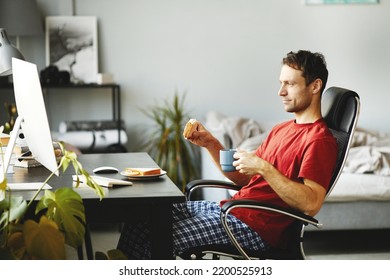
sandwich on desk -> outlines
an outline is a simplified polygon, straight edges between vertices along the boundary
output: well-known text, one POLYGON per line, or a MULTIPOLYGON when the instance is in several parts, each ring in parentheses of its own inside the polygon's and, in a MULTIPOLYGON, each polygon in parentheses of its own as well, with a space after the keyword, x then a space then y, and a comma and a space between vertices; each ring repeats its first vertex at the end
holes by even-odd
POLYGON ((125 171, 125 175, 132 176, 146 176, 157 175, 161 174, 161 168, 126 168, 125 171))

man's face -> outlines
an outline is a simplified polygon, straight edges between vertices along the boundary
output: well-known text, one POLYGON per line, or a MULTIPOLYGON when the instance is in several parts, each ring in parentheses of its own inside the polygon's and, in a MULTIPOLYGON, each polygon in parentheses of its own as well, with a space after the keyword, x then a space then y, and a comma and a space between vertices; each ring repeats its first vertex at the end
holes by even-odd
POLYGON ((309 91, 309 86, 306 86, 306 82, 303 76, 301 70, 297 70, 287 65, 283 65, 281 69, 280 78, 280 82, 281 86, 278 93, 280 97, 281 96, 285 111, 294 113, 298 113, 302 112, 310 106, 312 99, 312 95, 309 91))

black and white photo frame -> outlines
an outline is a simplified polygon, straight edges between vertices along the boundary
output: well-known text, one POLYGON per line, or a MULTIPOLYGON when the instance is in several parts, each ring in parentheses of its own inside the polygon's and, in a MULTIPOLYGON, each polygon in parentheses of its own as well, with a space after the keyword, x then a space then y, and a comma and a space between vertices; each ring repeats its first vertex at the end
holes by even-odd
POLYGON ((93 16, 51 16, 46 18, 46 66, 54 65, 61 71, 69 71, 71 82, 76 84, 85 83, 95 83, 97 78, 98 70, 97 22, 97 18, 93 16))

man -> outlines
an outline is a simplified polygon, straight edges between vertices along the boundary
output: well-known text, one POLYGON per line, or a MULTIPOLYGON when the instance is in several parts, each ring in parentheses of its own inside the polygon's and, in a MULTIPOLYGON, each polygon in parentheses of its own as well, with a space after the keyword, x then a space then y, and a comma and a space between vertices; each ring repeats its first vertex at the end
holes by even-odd
MULTIPOLYGON (((324 200, 336 161, 337 153, 336 141, 326 126, 321 114, 321 95, 326 85, 328 73, 323 55, 307 51, 289 52, 283 60, 280 76, 280 88, 279 92, 285 111, 293 113, 295 118, 274 127, 265 141, 253 152, 239 150, 234 154, 236 171, 224 173, 227 178, 244 187, 230 199, 252 199, 271 203, 282 206, 294 208, 313 216, 318 212, 324 200)), ((230 242, 220 222, 220 204, 201 200, 174 205, 173 214, 173 238, 175 254, 179 254, 187 248, 207 244, 229 244, 230 242)), ((244 248, 265 250, 271 246, 277 246, 281 243, 284 231, 294 219, 284 215, 264 210, 242 209, 234 209, 228 219, 228 223, 234 233, 240 233, 238 240, 244 248)), ((127 225, 122 233, 118 246, 131 258, 148 258, 149 254, 149 244, 145 241, 148 235, 147 225, 139 226, 127 225)), ((198 121, 197 129, 186 138, 193 143, 207 149, 215 163, 219 166, 219 151, 225 147, 198 121)))

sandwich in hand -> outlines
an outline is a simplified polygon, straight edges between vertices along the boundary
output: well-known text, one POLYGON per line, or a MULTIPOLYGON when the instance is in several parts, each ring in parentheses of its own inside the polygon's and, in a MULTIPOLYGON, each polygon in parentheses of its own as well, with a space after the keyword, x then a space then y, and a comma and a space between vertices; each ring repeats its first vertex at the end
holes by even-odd
POLYGON ((161 169, 159 168, 126 168, 125 171, 128 175, 137 176, 144 176, 157 175, 161 174, 161 169))
POLYGON ((196 120, 197 119, 190 119, 187 123, 184 129, 183 134, 184 138, 189 138, 192 134, 193 132, 198 130, 198 124, 196 120))

